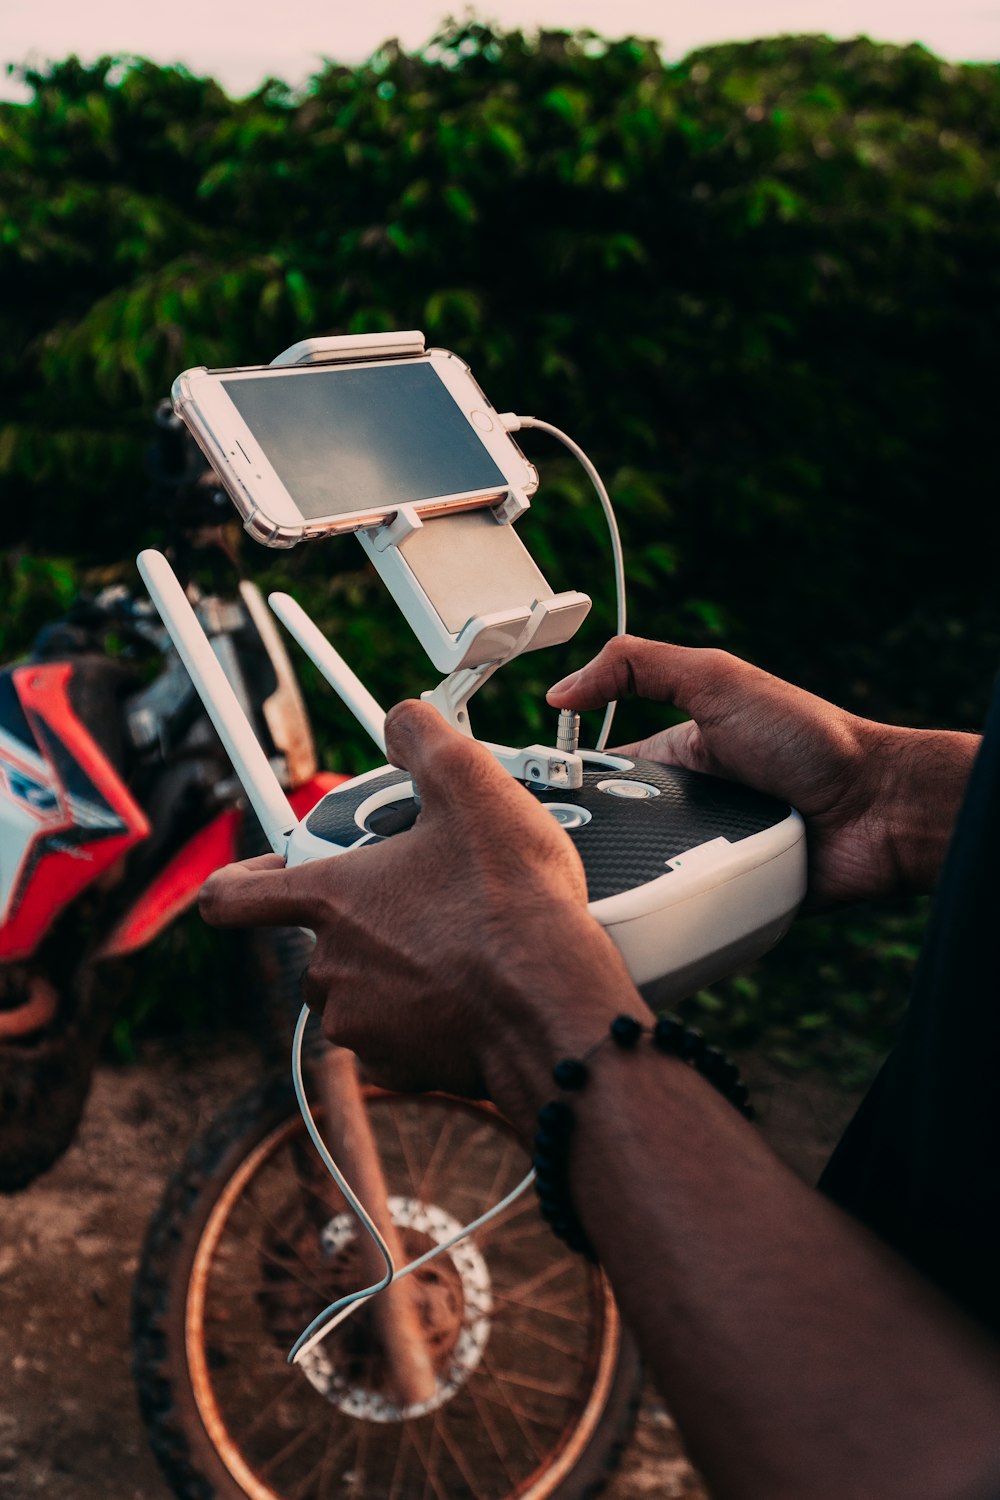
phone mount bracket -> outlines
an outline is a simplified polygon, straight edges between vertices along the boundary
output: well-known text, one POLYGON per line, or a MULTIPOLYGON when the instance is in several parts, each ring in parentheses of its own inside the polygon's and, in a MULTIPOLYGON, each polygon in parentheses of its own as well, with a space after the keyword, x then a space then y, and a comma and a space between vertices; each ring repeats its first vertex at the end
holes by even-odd
MULTIPOLYGON (((412 505, 402 505, 389 522, 357 532, 358 540, 435 667, 448 674, 438 688, 424 695, 454 727, 471 736, 467 703, 475 692, 498 668, 524 652, 564 643, 573 636, 592 605, 588 596, 573 590, 554 594, 510 525, 530 507, 527 495, 510 487, 499 504, 424 519, 412 505), (483 596, 504 606, 480 613, 473 608, 483 596)), ((424 333, 415 331, 335 336, 303 340, 278 354, 272 365, 319 365, 380 358, 417 358, 427 353, 424 333)), ((533 745, 523 752, 496 745, 494 752, 513 774, 540 786, 580 787, 583 765, 575 755, 533 745)))
MULTIPOLYGON (((583 759, 574 752, 535 744, 521 749, 489 742, 488 747, 503 767, 514 777, 539 788, 580 789, 583 784, 583 759)), ((472 733, 467 704, 475 693, 510 657, 473 668, 460 669, 452 673, 435 689, 421 694, 422 701, 430 702, 455 729, 471 738, 472 733)), ((524 628, 525 639, 512 654, 516 655, 527 647, 528 641, 544 625, 547 612, 544 602, 536 606, 524 628)))

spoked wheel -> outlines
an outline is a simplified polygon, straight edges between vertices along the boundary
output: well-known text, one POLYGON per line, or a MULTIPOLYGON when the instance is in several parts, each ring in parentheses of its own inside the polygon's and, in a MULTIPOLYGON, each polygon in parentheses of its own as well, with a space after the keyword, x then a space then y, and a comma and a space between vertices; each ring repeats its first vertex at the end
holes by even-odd
MULTIPOLYGON (((232 1500, 507 1500, 592 1494, 610 1470, 634 1422, 639 1369, 601 1272, 563 1248, 525 1194, 505 1215, 416 1273, 418 1310, 437 1378, 434 1397, 415 1409, 399 1406, 369 1305, 346 1319, 295 1369, 284 1358, 296 1335, 324 1306, 363 1283, 362 1250, 353 1213, 316 1163, 290 1094, 282 1087, 242 1102, 197 1143, 169 1189, 149 1237, 135 1293, 136 1368, 142 1405, 155 1450, 178 1496, 232 1500)), ((489 1108, 434 1096, 400 1096, 368 1089, 367 1105, 389 1189, 389 1205, 409 1259, 448 1236, 510 1190, 528 1169, 525 1154, 509 1126, 489 1108)))

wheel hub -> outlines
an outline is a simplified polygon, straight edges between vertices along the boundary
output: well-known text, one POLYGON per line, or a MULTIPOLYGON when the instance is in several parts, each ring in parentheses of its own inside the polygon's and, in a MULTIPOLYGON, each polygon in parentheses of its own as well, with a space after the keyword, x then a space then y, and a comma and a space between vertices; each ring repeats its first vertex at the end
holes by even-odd
MULTIPOLYGON (((431 1357, 438 1388, 428 1402, 405 1408, 392 1398, 392 1373, 381 1350, 370 1303, 362 1303, 322 1341, 300 1358, 299 1364, 311 1385, 347 1415, 376 1422, 395 1422, 437 1409, 455 1396, 480 1361, 489 1338, 492 1301, 489 1273, 484 1258, 473 1244, 464 1241, 409 1275, 416 1284, 417 1316, 431 1357)), ((331 1303, 364 1286, 363 1231, 355 1215, 348 1210, 334 1215, 318 1233, 324 1288, 329 1287, 331 1303)), ((400 1235, 407 1264, 459 1232, 461 1224, 439 1206, 396 1195, 387 1199, 390 1216, 400 1235)), ((285 1305, 283 1323, 291 1309, 285 1305)))

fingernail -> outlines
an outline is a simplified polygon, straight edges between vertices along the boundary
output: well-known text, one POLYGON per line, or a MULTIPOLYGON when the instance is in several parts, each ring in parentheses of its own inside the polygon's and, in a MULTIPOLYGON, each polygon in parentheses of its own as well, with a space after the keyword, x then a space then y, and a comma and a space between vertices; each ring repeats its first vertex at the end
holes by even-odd
POLYGON ((551 686, 548 691, 548 695, 557 694, 562 694, 571 691, 577 684, 582 675, 581 671, 577 670, 551 686))

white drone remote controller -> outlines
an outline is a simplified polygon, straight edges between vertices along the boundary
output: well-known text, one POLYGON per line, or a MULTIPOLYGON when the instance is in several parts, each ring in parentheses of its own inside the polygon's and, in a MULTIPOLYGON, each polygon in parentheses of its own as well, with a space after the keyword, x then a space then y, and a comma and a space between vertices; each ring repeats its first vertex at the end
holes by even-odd
MULTIPOLYGON (((578 445, 543 421, 495 412, 463 361, 448 351, 426 349, 423 333, 410 331, 304 340, 266 366, 224 371, 188 370, 174 383, 174 402, 254 536, 272 546, 352 529, 444 681, 425 696, 458 731, 471 736, 467 702, 497 669, 517 654, 570 640, 591 606, 586 594, 553 591, 515 532, 539 478, 509 435, 525 425, 545 429, 572 450, 595 483, 615 541, 620 631, 624 629, 624 574, 613 513, 601 479, 578 445), (348 511, 328 515, 338 484, 347 496, 348 511), (375 473, 379 481, 365 507, 360 498, 375 473)), ((649 999, 663 1004, 707 985, 763 953, 785 933, 806 891, 804 822, 789 805, 736 784, 675 768, 578 749, 577 716, 564 711, 554 747, 489 745, 499 762, 546 806, 576 845, 586 873, 591 914, 610 932, 638 985, 657 984, 649 999)), ((149 550, 138 558, 140 570, 272 846, 291 865, 331 856, 405 832, 418 815, 418 800, 407 773, 387 765, 340 785, 298 822, 166 558, 149 550)), ((296 601, 280 593, 269 604, 385 754, 384 713, 296 601)))
MULTIPOLYGON (((715 981, 766 951, 786 932, 806 891, 806 853, 803 821, 787 804, 730 782, 668 766, 566 747, 491 747, 499 760, 545 804, 575 844, 585 868, 592 915, 609 931, 638 986, 656 983, 651 997, 665 1004, 715 981)), ((298 821, 166 557, 147 550, 137 558, 142 577, 217 730, 271 846, 291 865, 331 856, 402 833, 414 823, 419 809, 412 782, 405 772, 386 765, 340 785, 298 821)), ((287 594, 271 595, 271 607, 384 752, 383 711, 301 608, 287 594)), ((454 674, 436 693, 425 695, 454 721, 468 723, 461 706, 487 669, 454 674)))

